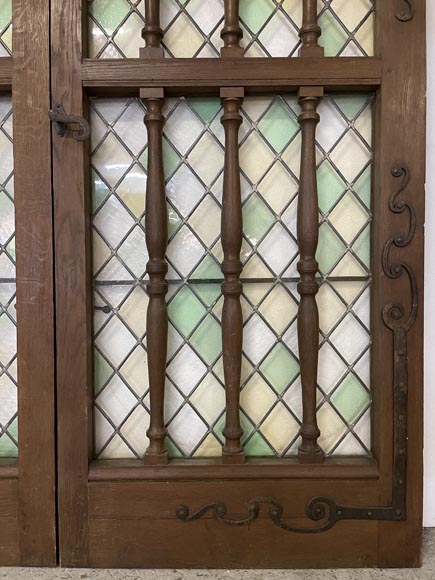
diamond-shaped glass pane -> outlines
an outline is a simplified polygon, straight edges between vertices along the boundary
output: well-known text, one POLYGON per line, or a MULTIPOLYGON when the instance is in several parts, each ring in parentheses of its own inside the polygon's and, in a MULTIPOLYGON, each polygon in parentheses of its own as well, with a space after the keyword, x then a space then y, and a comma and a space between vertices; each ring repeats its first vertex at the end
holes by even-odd
POLYGON ((14 457, 18 456, 17 421, 17 351, 16 322, 15 241, 14 191, 13 182, 12 109, 11 96, 0 96, 0 457, 14 457))
MULTIPOLYGON (((243 440, 247 455, 294 456, 302 415, 297 327, 298 293, 298 252, 296 231, 300 157, 299 108, 295 97, 246 97, 242 110, 243 123, 240 130, 240 154, 243 218, 242 272, 244 331, 241 395, 241 419, 244 432, 243 440)), ((221 455, 225 419, 225 398, 221 330, 222 295, 220 265, 223 255, 220 237, 224 158, 224 141, 219 100, 213 98, 167 99, 163 146, 169 232, 167 257, 169 288, 167 298, 169 322, 166 399, 167 444, 171 457, 209 457, 221 455)), ((132 99, 92 99, 91 104, 92 135, 93 239, 95 309, 95 358, 96 454, 100 457, 141 457, 147 445, 145 433, 149 415, 146 340, 146 252, 144 223, 147 161, 147 137, 143 122, 144 109, 140 101, 132 99)), ((320 317, 318 399, 320 419, 329 423, 324 435, 327 454, 367 454, 371 443, 366 424, 370 417, 370 234, 371 212, 371 95, 334 95, 323 98, 317 140, 320 239, 318 257, 320 266, 318 302, 320 317)))
MULTIPOLYGON (((164 33, 163 46, 167 57, 218 57, 222 43, 220 33, 223 26, 224 10, 224 0, 162 0, 161 5, 161 22, 164 33)), ((242 45, 247 57, 279 57, 298 56, 300 45, 299 31, 302 24, 302 4, 300 0, 240 0, 240 22, 243 33, 242 45)), ((90 57, 95 58, 134 58, 139 56, 139 48, 145 45, 141 35, 145 20, 143 0, 89 0, 89 31, 90 57)), ((374 0, 318 0, 319 25, 323 28, 320 43, 325 49, 326 56, 373 56, 374 22, 374 0)))

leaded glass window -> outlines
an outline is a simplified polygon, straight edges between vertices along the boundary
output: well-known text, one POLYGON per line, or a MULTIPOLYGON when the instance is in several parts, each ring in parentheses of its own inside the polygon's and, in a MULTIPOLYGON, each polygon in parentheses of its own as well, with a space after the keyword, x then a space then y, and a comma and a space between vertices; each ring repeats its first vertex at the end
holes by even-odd
MULTIPOLYGON (((164 33, 163 45, 167 57, 218 57, 221 44, 220 32, 223 24, 224 4, 222 0, 162 0, 161 5, 161 22, 164 33)), ((302 23, 302 2, 298 0, 240 0, 241 27, 244 33, 243 44, 247 57, 276 57, 297 56, 300 47, 299 30, 302 23)), ((134 58, 139 56, 139 49, 143 44, 141 33, 144 23, 144 0, 89 0, 89 57, 94 58, 134 58)), ((374 22, 374 0, 318 0, 319 25, 323 28, 320 43, 325 49, 325 56, 373 56, 374 22)))
MULTIPOLYGON (((296 219, 300 157, 299 107, 295 96, 247 97, 243 105, 240 149, 244 231, 242 253, 244 334, 241 397, 241 417, 246 456, 294 456, 297 451, 301 421, 301 391, 296 319, 298 305, 296 219)), ((222 453, 225 401, 220 320, 222 307, 220 221, 224 159, 222 109, 218 98, 182 98, 166 100, 163 148, 169 224, 168 272, 169 348, 167 371, 165 418, 168 430, 167 444, 172 457, 217 457, 222 453)), ((139 99, 95 99, 91 100, 95 330, 95 409, 96 457, 141 457, 148 443, 145 433, 149 418, 149 389, 147 380, 145 267, 148 260, 144 232, 147 144, 147 133, 143 123, 144 109, 139 99)), ((366 455, 370 453, 370 254, 372 127, 372 95, 329 95, 323 99, 319 111, 321 119, 316 140, 320 238, 317 257, 320 265, 318 305, 320 313, 319 366, 317 405, 322 447, 327 455, 366 455)))
POLYGON ((17 432, 17 353, 16 320, 15 242, 14 195, 13 172, 12 121, 12 101, 10 96, 2 95, 0 99, 0 457, 16 457, 18 453, 17 432))

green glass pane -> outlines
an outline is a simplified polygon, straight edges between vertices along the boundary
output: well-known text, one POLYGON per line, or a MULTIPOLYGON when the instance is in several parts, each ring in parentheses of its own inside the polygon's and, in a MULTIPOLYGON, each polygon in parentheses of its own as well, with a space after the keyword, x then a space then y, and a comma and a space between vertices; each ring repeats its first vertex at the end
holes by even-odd
POLYGON ((370 250, 371 243, 370 237, 371 229, 369 225, 361 234, 358 238, 353 245, 353 249, 358 256, 366 266, 367 270, 370 270, 370 257, 371 259, 370 250))
POLYGON ((215 117, 221 106, 219 99, 211 98, 190 98, 189 102, 193 108, 200 116, 205 123, 209 123, 215 117))
POLYGON ((14 442, 11 440, 7 434, 0 437, 0 457, 7 458, 14 458, 18 456, 18 449, 14 442))
POLYGON ((336 56, 340 51, 347 39, 347 34, 330 12, 326 12, 318 19, 318 23, 322 30, 322 34, 319 40, 319 44, 325 48, 325 56, 336 56))
POLYGON ((205 280, 222 279, 223 275, 217 263, 211 256, 207 255, 201 262, 192 275, 192 279, 201 279, 205 280))
POLYGON ((370 395, 360 382, 352 372, 344 380, 331 397, 331 401, 334 406, 350 425, 365 409, 370 401, 370 395))
POLYGON ((299 372, 299 365, 296 359, 294 358, 283 344, 279 343, 274 348, 261 365, 260 369, 263 374, 277 391, 281 393, 289 384, 291 384, 299 372))
POLYGON ((95 395, 98 395, 101 389, 108 381, 114 372, 112 368, 97 350, 94 350, 94 387, 95 395))
POLYGON ((253 245, 256 245, 258 242, 266 233, 275 220, 274 216, 257 194, 253 194, 248 200, 243 207, 243 229, 245 234, 253 245))
POLYGON ((344 182, 328 161, 324 161, 317 171, 319 205, 320 209, 324 214, 329 212, 332 207, 345 190, 346 186, 344 182))
POLYGON ((249 457, 265 457, 269 456, 274 455, 273 451, 263 437, 257 432, 251 437, 244 447, 245 455, 249 457))
POLYGON ((204 307, 190 289, 184 286, 170 303, 168 309, 169 319, 180 332, 185 336, 189 335, 205 313, 205 309, 204 307))
MULTIPOLYGON (((162 147, 163 151, 163 156, 164 170, 165 180, 168 181, 173 175, 179 166, 181 161, 180 157, 174 149, 169 144, 164 138, 162 147)), ((141 161, 142 163, 142 156, 141 161)), ((147 155, 147 149, 146 152, 147 155)))
POLYGON ((0 28, 3 29, 11 22, 12 18, 12 4, 11 0, 0 0, 0 28))
POLYGON ((190 342, 193 347, 199 354, 204 361, 210 365, 216 360, 222 351, 222 340, 221 327, 211 315, 208 315, 192 336, 190 342))
POLYGON ((319 243, 316 258, 319 264, 319 269, 323 274, 327 274, 344 253, 346 249, 345 246, 330 228, 327 224, 322 224, 319 231, 319 243))
POLYGON ((240 17, 245 24, 249 27, 251 31, 255 33, 259 31, 268 19, 275 7, 273 0, 256 0, 256 3, 251 0, 240 0, 240 17))
POLYGON ((359 178, 354 186, 354 190, 369 210, 371 207, 371 201, 372 183, 371 166, 369 166, 359 178))
POLYGON ((362 110, 364 106, 367 101, 366 95, 357 95, 351 94, 349 95, 343 95, 333 96, 332 99, 346 116, 349 121, 352 121, 358 113, 362 110))
POLYGON ((211 284, 200 284, 195 287, 196 294, 197 293, 205 304, 209 307, 213 305, 219 298, 221 294, 221 290, 219 285, 211 284))
POLYGON ((126 0, 94 0, 90 8, 91 13, 110 35, 112 34, 129 12, 130 7, 126 0))
MULTIPOLYGON (((18 448, 14 441, 5 433, 0 437, 0 457, 7 458, 14 458, 18 456, 18 448)), ((16 417, 9 426, 7 430, 18 443, 18 420, 16 417)))
POLYGON ((258 125, 261 132, 276 151, 279 152, 283 149, 299 130, 299 125, 289 110, 280 100, 276 100, 272 106, 263 117, 258 125))
POLYGON ((179 459, 183 457, 182 453, 172 441, 172 440, 167 437, 166 437, 165 441, 166 447, 168 451, 168 457, 171 459, 179 459))

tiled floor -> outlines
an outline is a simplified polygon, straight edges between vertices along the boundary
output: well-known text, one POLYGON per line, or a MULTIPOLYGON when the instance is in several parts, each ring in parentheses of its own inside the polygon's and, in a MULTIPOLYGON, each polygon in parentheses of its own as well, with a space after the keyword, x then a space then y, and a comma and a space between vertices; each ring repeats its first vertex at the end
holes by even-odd
POLYGON ((400 580, 435 580, 435 529, 425 530, 424 557, 424 568, 412 570, 326 570, 322 571, 306 570, 297 571, 283 570, 266 571, 236 570, 231 571, 225 570, 214 571, 196 570, 192 571, 186 570, 83 570, 60 569, 54 570, 49 569, 9 568, 0 568, 0 579, 15 580, 205 580, 209 579, 220 580, 277 580, 281 579, 290 580, 368 580, 377 579, 400 580))

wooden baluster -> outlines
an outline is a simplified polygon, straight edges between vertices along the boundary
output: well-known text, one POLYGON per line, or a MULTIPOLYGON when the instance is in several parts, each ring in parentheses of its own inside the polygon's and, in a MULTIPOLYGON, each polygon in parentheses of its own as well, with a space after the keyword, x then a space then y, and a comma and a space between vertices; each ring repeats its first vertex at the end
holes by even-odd
POLYGON ((167 212, 163 165, 162 137, 164 122, 163 110, 164 102, 164 89, 141 89, 140 94, 147 108, 145 119, 148 135, 148 159, 146 201, 146 241, 149 257, 147 268, 149 279, 147 290, 149 297, 147 316, 147 348, 150 397, 150 424, 147 433, 150 443, 144 458, 144 462, 151 465, 166 464, 168 460, 168 454, 165 444, 166 431, 164 417, 165 373, 166 373, 168 322, 167 309, 165 297, 168 290, 166 279, 168 268, 165 258, 168 240, 167 221, 167 212))
POLYGON ((225 439, 223 463, 244 463, 244 454, 241 441, 243 433, 240 422, 240 394, 243 330, 243 319, 240 298, 242 291, 240 276, 242 269, 242 263, 240 259, 243 226, 239 161, 239 128, 242 122, 240 110, 244 95, 243 88, 223 88, 220 92, 224 111, 221 121, 225 130, 225 161, 222 210, 222 244, 224 256, 222 267, 224 278, 222 289, 224 300, 222 320, 223 361, 226 393, 226 423, 223 432, 225 439))
POLYGON ((315 143, 316 127, 320 119, 316 109, 323 94, 323 87, 304 87, 299 90, 299 102, 302 109, 298 119, 301 127, 302 139, 301 163, 297 232, 300 255, 298 268, 301 277, 297 288, 301 298, 298 313, 298 334, 303 406, 303 418, 301 430, 302 442, 299 448, 299 459, 301 463, 318 463, 324 461, 324 454, 317 442, 320 435, 316 415, 316 400, 319 334, 319 317, 316 299, 318 284, 315 278, 318 271, 318 264, 315 257, 318 243, 318 202, 316 168, 316 147, 315 143))
POLYGON ((224 45, 221 49, 221 57, 236 58, 243 57, 244 53, 244 49, 240 45, 240 41, 243 36, 243 32, 240 26, 239 19, 239 0, 225 0, 225 20, 224 27, 221 32, 221 37, 224 42, 224 45))
POLYGON ((303 22, 299 34, 302 41, 302 46, 300 50, 300 56, 305 57, 322 57, 324 54, 324 49, 318 43, 318 39, 321 34, 321 29, 317 23, 317 0, 302 0, 303 4, 303 22))
POLYGON ((145 0, 145 25, 142 31, 142 36, 145 41, 145 47, 140 49, 140 57, 150 59, 164 58, 164 52, 161 44, 163 37, 163 32, 160 25, 160 0, 145 0))

